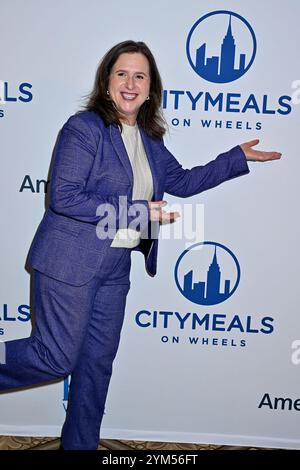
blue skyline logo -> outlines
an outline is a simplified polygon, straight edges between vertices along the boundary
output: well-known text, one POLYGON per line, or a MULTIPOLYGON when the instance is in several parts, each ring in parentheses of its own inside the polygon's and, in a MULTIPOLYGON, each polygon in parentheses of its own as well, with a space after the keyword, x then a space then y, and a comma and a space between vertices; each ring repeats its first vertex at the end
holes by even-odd
POLYGON ((247 72, 253 63, 256 53, 257 46, 256 39, 253 29, 246 19, 234 12, 225 10, 221 10, 208 13, 196 21, 188 35, 186 46, 187 57, 192 68, 198 75, 209 82, 218 83, 228 83, 237 80, 247 72))
POLYGON ((205 241, 193 245, 182 253, 177 260, 174 273, 176 285, 183 296, 192 302, 199 305, 215 305, 223 302, 233 295, 238 286, 240 279, 240 267, 237 258, 230 249, 219 243, 209 241, 205 241))

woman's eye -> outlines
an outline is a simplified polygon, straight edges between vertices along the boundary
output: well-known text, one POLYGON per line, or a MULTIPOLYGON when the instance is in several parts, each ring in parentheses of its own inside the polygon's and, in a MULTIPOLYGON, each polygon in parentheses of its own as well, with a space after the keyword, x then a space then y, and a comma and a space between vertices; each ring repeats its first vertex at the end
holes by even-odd
POLYGON ((144 78, 144 76, 142 75, 138 75, 137 77, 139 80, 144 78))
POLYGON ((118 72, 118 76, 123 76, 126 74, 123 72, 118 72))

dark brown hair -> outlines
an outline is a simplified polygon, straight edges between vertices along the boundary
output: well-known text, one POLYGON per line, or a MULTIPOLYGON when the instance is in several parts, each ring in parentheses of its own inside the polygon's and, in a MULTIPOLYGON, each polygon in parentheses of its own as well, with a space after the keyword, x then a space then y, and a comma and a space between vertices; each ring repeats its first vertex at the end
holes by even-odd
POLYGON ((87 102, 83 109, 93 111, 99 114, 103 120, 106 126, 113 124, 118 125, 122 130, 122 125, 117 111, 111 98, 107 93, 110 73, 113 66, 122 53, 142 53, 147 59, 149 63, 150 73, 150 90, 149 95, 150 99, 145 101, 139 110, 137 118, 137 122, 145 131, 150 136, 154 138, 160 138, 165 134, 167 125, 161 110, 162 88, 162 81, 154 58, 150 50, 144 42, 137 42, 128 40, 117 44, 113 47, 105 54, 100 63, 97 70, 93 90, 87 97, 87 102))

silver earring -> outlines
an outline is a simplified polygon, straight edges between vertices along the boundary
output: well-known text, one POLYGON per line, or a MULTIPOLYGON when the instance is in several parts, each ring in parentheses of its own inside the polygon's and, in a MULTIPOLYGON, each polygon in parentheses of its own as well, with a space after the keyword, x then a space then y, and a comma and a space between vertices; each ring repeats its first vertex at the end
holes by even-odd
POLYGON ((108 90, 106 91, 107 95, 111 95, 110 94, 108 90))
POLYGON ((146 99, 146 100, 150 100, 150 99, 149 95, 146 99))

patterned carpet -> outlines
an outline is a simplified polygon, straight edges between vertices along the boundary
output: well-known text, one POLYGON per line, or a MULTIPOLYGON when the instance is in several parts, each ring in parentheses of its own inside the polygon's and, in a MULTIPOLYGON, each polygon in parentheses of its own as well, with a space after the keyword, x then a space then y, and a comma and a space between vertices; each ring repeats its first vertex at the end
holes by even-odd
MULTIPOLYGON (((151 442, 138 441, 118 440, 102 440, 97 450, 169 450, 187 450, 191 451, 206 450, 258 450, 258 448, 252 447, 243 447, 210 445, 206 445, 182 443, 173 443, 151 442)), ((56 438, 19 437, 17 436, 0 436, 0 450, 24 450, 28 449, 37 450, 57 450, 60 444, 60 440, 56 438)), ((271 449, 263 449, 266 450, 273 450, 271 449)))

